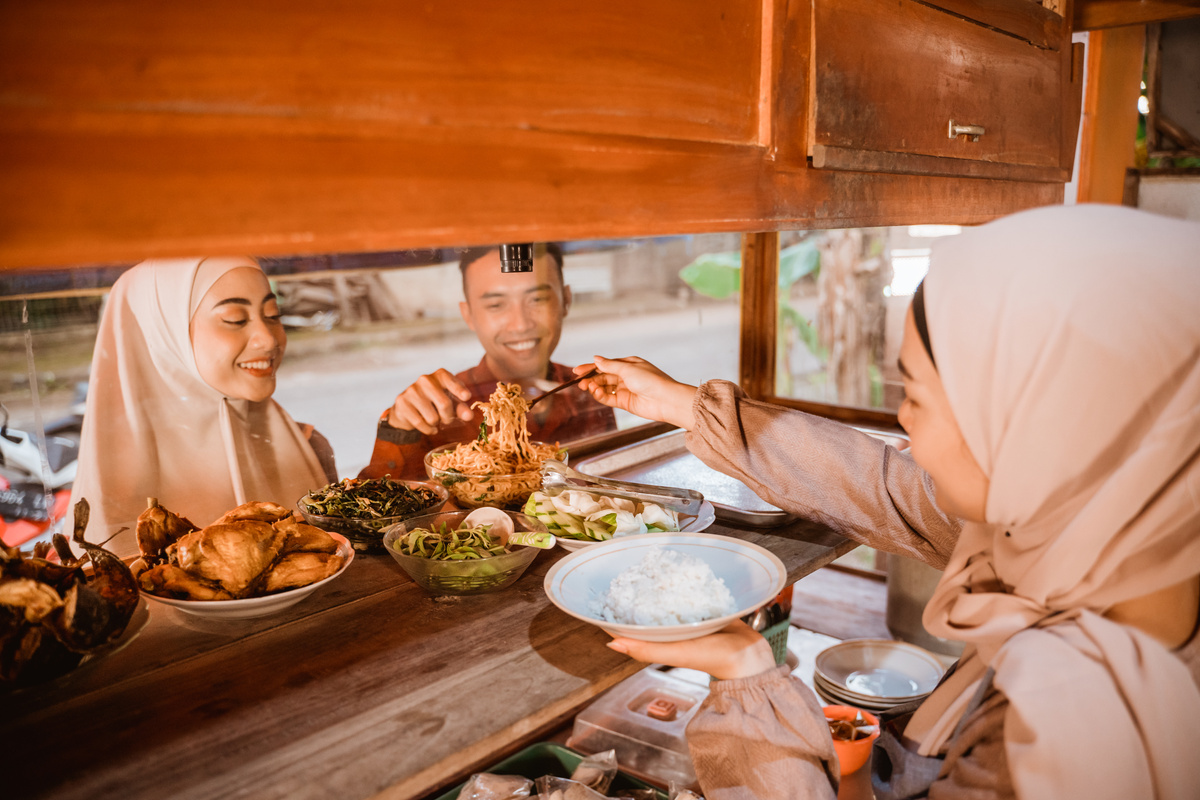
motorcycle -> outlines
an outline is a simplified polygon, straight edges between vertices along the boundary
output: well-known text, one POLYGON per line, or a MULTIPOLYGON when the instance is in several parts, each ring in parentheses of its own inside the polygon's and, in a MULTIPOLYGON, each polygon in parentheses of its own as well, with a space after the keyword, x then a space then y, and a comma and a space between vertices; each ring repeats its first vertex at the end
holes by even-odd
POLYGON ((9 410, 0 402, 3 420, 0 424, 0 542, 11 547, 49 540, 60 528, 70 506, 71 487, 76 474, 83 413, 79 410, 46 426, 43 437, 9 427, 9 410))

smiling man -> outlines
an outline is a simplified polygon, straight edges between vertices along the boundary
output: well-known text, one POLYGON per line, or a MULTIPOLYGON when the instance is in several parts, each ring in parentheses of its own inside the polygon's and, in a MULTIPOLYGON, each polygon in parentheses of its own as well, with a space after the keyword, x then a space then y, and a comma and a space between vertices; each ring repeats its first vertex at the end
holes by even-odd
MULTIPOLYGON (((465 300, 459 304, 463 319, 482 344, 485 353, 478 365, 454 375, 444 368, 422 376, 398 395, 393 405, 381 416, 370 464, 360 472, 360 477, 424 478, 423 455, 438 445, 469 440, 477 435, 483 414, 471 404, 487 400, 499 382, 520 383, 530 398, 574 377, 571 368, 550 361, 571 303, 571 289, 563 283, 563 251, 555 244, 537 245, 532 272, 502 273, 498 247, 469 250, 460 262, 465 300)), ((562 443, 617 429, 614 412, 574 386, 538 404, 529 414, 528 426, 533 439, 562 443)))

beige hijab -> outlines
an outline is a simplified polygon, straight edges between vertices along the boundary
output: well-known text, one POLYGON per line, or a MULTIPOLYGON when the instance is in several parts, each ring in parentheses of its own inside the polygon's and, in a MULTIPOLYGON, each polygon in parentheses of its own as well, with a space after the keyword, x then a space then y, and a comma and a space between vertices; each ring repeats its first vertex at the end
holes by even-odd
POLYGON ((924 703, 907 730, 927 756, 942 751, 988 666, 1010 704, 1005 720, 1006 752, 1017 793, 1021 798, 1200 798, 1200 693, 1184 664, 1153 638, 1100 616, 1111 606, 1200 575, 1200 226, 1119 207, 1094 205, 1037 209, 1005 218, 943 242, 935 250, 925 289, 926 314, 936 365, 966 442, 990 481, 985 524, 967 524, 923 619, 930 633, 971 643, 956 675, 924 703))
POLYGON ((131 268, 116 281, 105 305, 94 352, 83 429, 78 471, 71 504, 86 496, 92 511, 86 538, 96 543, 123 529, 108 545, 120 556, 136 553, 134 526, 149 497, 203 527, 233 507, 249 500, 273 501, 291 508, 304 493, 327 483, 318 459, 302 430, 274 400, 256 402, 226 397, 206 383, 199 373, 190 342, 190 320, 204 295, 221 276, 235 268, 260 266, 246 257, 150 260, 131 268))

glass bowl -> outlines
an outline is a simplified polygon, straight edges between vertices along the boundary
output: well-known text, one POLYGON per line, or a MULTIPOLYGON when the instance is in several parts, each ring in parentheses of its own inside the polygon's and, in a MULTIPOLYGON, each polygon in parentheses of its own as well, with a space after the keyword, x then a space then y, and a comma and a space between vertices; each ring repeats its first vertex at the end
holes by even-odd
MULTIPOLYGON (((412 579, 425 590, 435 595, 469 595, 500 591, 516 582, 540 552, 538 548, 526 546, 514 546, 511 552, 488 558, 456 561, 436 560, 403 554, 396 549, 396 541, 413 529, 444 525, 457 528, 471 512, 465 511, 449 511, 410 518, 387 529, 383 536, 383 546, 412 579)), ((536 520, 521 513, 504 511, 513 521, 515 531, 547 532, 546 527, 536 520)))
MULTIPOLYGON (((530 494, 542 487, 541 467, 524 472, 505 474, 469 474, 457 471, 437 468, 432 464, 435 458, 458 447, 458 442, 434 448, 426 454, 424 461, 426 471, 430 478, 446 488, 455 504, 464 508, 473 508, 488 506, 517 511, 523 508, 530 494)), ((558 460, 567 463, 567 450, 559 449, 557 456, 558 460)), ((533 442, 540 445, 545 443, 533 442)))
POLYGON ((403 515, 382 517, 351 517, 322 515, 308 510, 311 494, 307 494, 297 502, 297 510, 308 524, 326 531, 339 533, 347 538, 355 551, 374 553, 383 553, 383 531, 389 527, 411 517, 426 514, 444 505, 449 497, 447 489, 437 482, 391 479, 396 483, 414 490, 426 490, 434 495, 434 501, 403 515))

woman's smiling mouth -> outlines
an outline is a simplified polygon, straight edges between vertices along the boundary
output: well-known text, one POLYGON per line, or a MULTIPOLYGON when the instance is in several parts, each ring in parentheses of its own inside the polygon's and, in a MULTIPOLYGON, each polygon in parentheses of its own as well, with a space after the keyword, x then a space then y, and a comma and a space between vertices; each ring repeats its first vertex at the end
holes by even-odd
POLYGON ((237 363, 238 368, 246 372, 255 377, 272 377, 274 374, 274 359, 265 359, 237 363))

